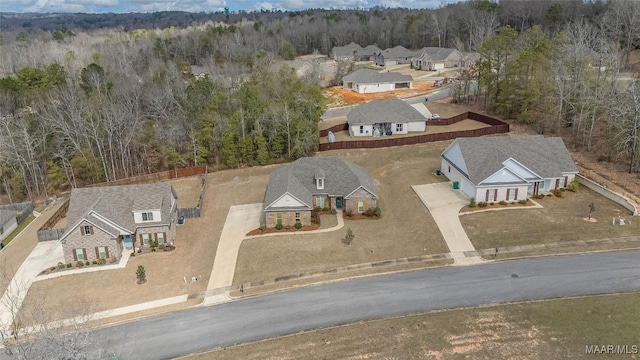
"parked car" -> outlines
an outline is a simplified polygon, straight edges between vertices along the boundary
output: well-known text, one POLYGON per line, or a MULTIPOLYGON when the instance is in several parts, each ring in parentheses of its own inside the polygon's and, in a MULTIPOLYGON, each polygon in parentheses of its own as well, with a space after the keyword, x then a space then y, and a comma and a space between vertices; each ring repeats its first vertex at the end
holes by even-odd
POLYGON ((431 117, 432 120, 440 120, 441 118, 441 116, 439 114, 435 113, 433 113, 431 117))

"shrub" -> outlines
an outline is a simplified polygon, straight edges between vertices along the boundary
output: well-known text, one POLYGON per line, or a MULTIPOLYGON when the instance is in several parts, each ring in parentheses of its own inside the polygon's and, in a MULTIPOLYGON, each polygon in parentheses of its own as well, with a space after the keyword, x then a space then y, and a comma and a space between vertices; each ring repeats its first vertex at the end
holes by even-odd
POLYGON ((277 223, 275 226, 276 231, 277 230, 281 230, 283 227, 281 223, 277 223))
POLYGON ((378 207, 377 206, 374 210, 374 215, 379 218, 381 217, 381 209, 378 207))
POLYGON ((554 195, 550 193, 549 193, 545 195, 548 197, 550 197, 554 195))
POLYGON ((498 203, 501 205, 507 205, 507 202, 503 200, 498 203))
POLYGON ((140 265, 139 265, 136 271, 136 276, 138 285, 146 282, 146 272, 144 266, 140 265))
POLYGON ((368 208, 363 214, 368 217, 370 217, 374 216, 373 211, 373 209, 372 208, 368 208))
POLYGON ((568 188, 569 190, 573 192, 577 192, 579 188, 579 184, 577 180, 575 179, 574 179, 569 183, 568 188))
POLYGON ((345 212, 345 215, 348 217, 352 217, 353 215, 353 211, 351 209, 347 209, 345 212))
POLYGON ((80 268, 84 266, 84 263, 81 261, 77 261, 76 263, 76 267, 80 268))
POLYGON ((99 263, 97 262, 99 261, 96 260, 92 261, 93 266, 94 265, 97 265, 99 263))
POLYGON ((476 199, 472 197, 470 200, 469 205, 470 208, 473 208, 477 206, 476 199))
POLYGON ((116 257, 112 257, 110 261, 110 263, 116 263, 117 261, 116 257))
POLYGON ((57 262, 59 263, 57 265, 58 269, 63 269, 65 268, 65 264, 61 262, 57 262))
POLYGON ((131 252, 130 256, 133 257, 135 257, 136 253, 135 252, 131 252))
POLYGON ((509 203, 511 204, 515 204, 517 202, 513 201, 511 202, 509 203))
POLYGON ((142 251, 142 250, 140 247, 138 250, 137 248, 137 253, 141 253, 142 251))
POLYGON ((67 263, 66 266, 66 268, 71 268, 73 265, 71 263, 67 263))
POLYGON ((157 247, 161 250, 165 250, 166 247, 165 244, 161 244, 157 247))
POLYGON ((348 229, 345 237, 343 240, 344 244, 350 246, 350 245, 354 238, 355 237, 351 229, 349 227, 348 229))
POLYGON ((329 212, 329 208, 325 206, 322 210, 324 212, 329 212))
POLYGON ((50 266, 50 271, 53 271, 57 269, 55 268, 57 267, 53 266, 51 268, 50 266))
POLYGON ((151 250, 153 252, 157 251, 156 250, 156 247, 152 247, 151 250))
POLYGON ((488 204, 492 206, 496 204, 494 202, 490 202, 490 203, 488 204))
POLYGON ((91 262, 90 261, 86 261, 85 264, 86 266, 90 266, 91 264, 91 262))
POLYGON ((98 265, 105 265, 106 263, 106 259, 102 258, 100 259, 98 259, 97 262, 98 265))
POLYGON ((558 190, 556 190, 552 193, 557 197, 561 197, 563 196, 562 191, 558 190))
POLYGON ((284 228, 286 230, 290 230, 290 225, 285 225, 284 228))
POLYGON ((480 202, 476 204, 481 208, 483 208, 487 207, 487 203, 485 202, 480 202))
POLYGON ((526 204, 528 201, 528 199, 522 199, 524 200, 519 200, 518 203, 521 204, 526 204))
POLYGON ((302 226, 301 222, 296 222, 294 226, 296 229, 301 229, 302 227, 302 226))

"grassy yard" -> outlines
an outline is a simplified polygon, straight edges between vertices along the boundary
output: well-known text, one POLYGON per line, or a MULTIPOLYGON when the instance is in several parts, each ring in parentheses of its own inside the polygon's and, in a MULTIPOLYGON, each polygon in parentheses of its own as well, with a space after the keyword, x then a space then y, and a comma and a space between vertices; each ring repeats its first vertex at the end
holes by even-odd
POLYGON ((179 208, 190 208, 197 207, 202 187, 202 176, 198 175, 192 177, 176 179, 171 181, 172 185, 176 191, 178 195, 177 203, 179 208))
POLYGON ((258 202, 262 202, 269 173, 277 167, 271 166, 217 172, 209 174, 202 217, 194 219, 187 219, 185 224, 178 227, 175 242, 176 250, 166 253, 162 252, 150 253, 132 257, 125 269, 113 270, 67 276, 36 282, 32 286, 27 296, 26 305, 35 304, 37 299, 46 298, 44 310, 54 319, 65 317, 65 313, 59 310, 70 306, 69 298, 82 299, 82 303, 78 302, 78 306, 89 306, 92 312, 96 312, 139 303, 185 294, 197 293, 205 290, 209 279, 220 235, 230 206, 258 202), (138 265, 145 266, 148 282, 143 285, 136 285, 135 271, 138 265), (200 282, 184 284, 183 277, 190 278, 198 275, 200 282))
POLYGON ((560 241, 587 240, 640 235, 640 219, 632 217, 627 210, 602 196, 582 186, 577 193, 565 191, 562 198, 553 196, 535 200, 542 205, 544 209, 509 210, 494 212, 488 212, 465 215, 460 217, 463 226, 476 249, 482 249, 505 246, 546 243, 560 241), (584 220, 588 217, 589 205, 592 201, 596 210, 591 216, 598 221, 592 222, 584 220), (627 222, 625 226, 612 225, 612 218, 624 218, 627 222))
POLYGON ((35 215, 31 214, 21 222, 12 232, 12 233, 2 240, 3 245, 6 246, 25 228, 35 219, 35 215))
POLYGON ((234 282, 239 283, 273 278, 279 276, 354 264, 425 254, 447 252, 447 247, 432 217, 410 187, 412 185, 444 181, 444 177, 434 176, 435 169, 440 166, 439 155, 449 142, 441 142, 413 146, 379 149, 336 150, 321 153, 320 156, 340 156, 368 168, 379 193, 378 205, 382 210, 382 219, 345 220, 345 227, 339 231, 317 234, 297 235, 247 239, 243 241, 239 253, 234 282), (350 247, 344 246, 341 241, 350 227, 356 237, 350 247))
POLYGON ((601 359, 638 358, 638 355, 585 355, 585 345, 613 344, 617 345, 640 346, 640 314, 637 310, 640 305, 640 293, 588 297, 496 306, 476 309, 454 310, 367 322, 226 348, 184 358, 189 360, 220 359, 300 359, 305 358, 328 359, 568 359, 596 358, 601 359))

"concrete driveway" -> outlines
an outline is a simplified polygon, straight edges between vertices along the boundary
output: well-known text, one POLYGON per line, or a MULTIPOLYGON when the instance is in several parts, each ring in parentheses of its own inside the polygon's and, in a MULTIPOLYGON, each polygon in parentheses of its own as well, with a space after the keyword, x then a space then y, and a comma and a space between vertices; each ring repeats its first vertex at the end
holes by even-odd
POLYGON ((474 251, 475 249, 472 244, 462 226, 459 219, 459 210, 469 204, 469 199, 459 190, 453 190, 450 182, 412 186, 413 189, 430 212, 445 240, 456 265, 463 265, 474 264, 484 262, 481 258, 476 256, 470 257, 465 256, 465 251, 474 251))
POLYGON ((231 206, 228 213, 219 241, 215 257, 212 271, 207 288, 209 290, 231 286, 233 279, 240 245, 244 239, 246 233, 259 227, 259 221, 262 208, 262 203, 250 204, 231 206))

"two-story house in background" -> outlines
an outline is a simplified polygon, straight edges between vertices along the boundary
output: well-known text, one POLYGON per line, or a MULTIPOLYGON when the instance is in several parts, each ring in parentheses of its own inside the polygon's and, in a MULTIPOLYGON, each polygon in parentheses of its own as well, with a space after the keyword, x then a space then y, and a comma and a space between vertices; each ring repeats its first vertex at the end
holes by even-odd
POLYGON ((85 188, 72 189, 67 219, 67 228, 60 240, 63 246, 65 262, 90 261, 101 259, 120 259, 123 251, 150 246, 155 240, 160 244, 172 245, 175 238, 177 211, 177 195, 170 182, 149 184, 85 188))

